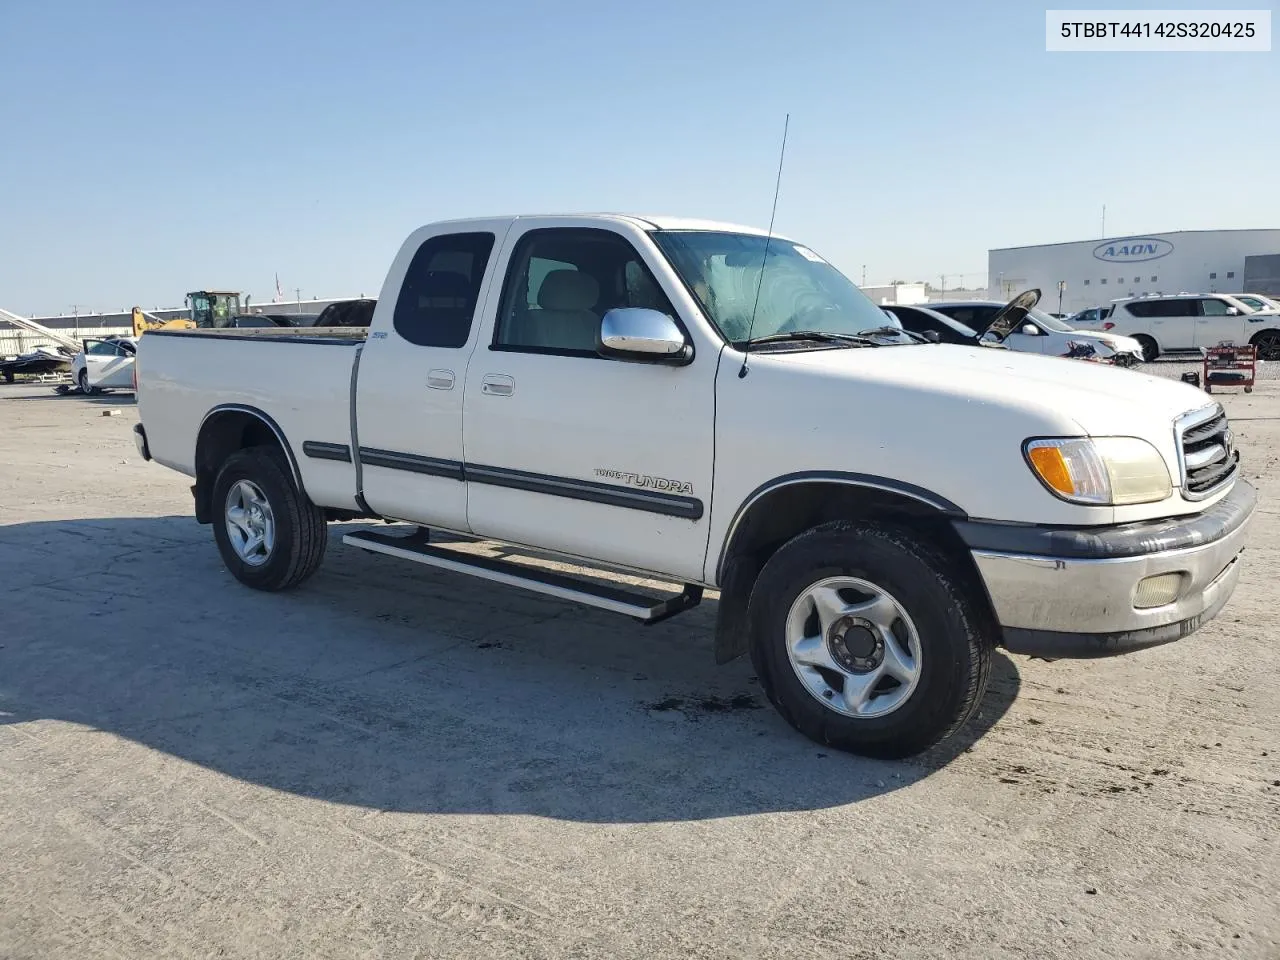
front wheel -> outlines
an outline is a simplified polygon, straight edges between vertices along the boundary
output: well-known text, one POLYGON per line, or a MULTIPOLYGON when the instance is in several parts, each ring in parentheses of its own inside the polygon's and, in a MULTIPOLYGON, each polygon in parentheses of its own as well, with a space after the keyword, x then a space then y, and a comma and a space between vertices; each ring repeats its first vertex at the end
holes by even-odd
POLYGON ((812 740, 849 752, 885 758, 900 758, 920 752, 959 729, 975 710, 985 692, 994 640, 976 601, 941 553, 904 530, 872 524, 837 521, 800 534, 778 550, 763 569, 752 594, 752 659, 766 694, 785 719, 812 740))
POLYGON ((320 567, 328 540, 323 512, 298 490, 279 452, 262 446, 236 452, 227 459, 216 478, 213 491, 215 540, 225 565, 236 578, 249 587, 266 591, 289 589, 311 576, 320 567))
POLYGON ((87 396, 99 393, 98 388, 93 387, 89 381, 88 374, 86 369, 82 369, 78 375, 77 383, 81 393, 87 396))

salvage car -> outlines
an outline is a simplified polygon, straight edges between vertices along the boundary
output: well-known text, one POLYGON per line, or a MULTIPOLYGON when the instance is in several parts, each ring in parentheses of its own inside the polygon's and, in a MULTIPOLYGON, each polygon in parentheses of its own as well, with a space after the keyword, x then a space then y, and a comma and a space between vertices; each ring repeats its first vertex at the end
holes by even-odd
MULTIPOLYGON (((1141 344, 1124 335, 1079 330, 1035 307, 1041 293, 1036 289, 1033 304, 1023 312, 1019 323, 997 332, 991 324, 1019 297, 1007 304, 996 301, 941 301, 928 303, 929 309, 942 313, 977 331, 983 337, 993 337, 1012 350, 1054 356, 1111 361, 1125 367, 1142 361, 1143 355, 1141 344)), ((1003 313, 1003 319, 1009 319, 1009 313, 1003 313)))
POLYGON ((82 341, 82 349, 71 362, 72 381, 82 394, 89 395, 112 389, 133 390, 133 373, 138 339, 133 337, 107 337, 103 338, 89 338, 82 341))
POLYGON ((1234 592, 1254 503, 1223 409, 1193 386, 1113 368, 898 335, 875 304, 823 257, 801 243, 757 229, 675 218, 585 215, 508 217, 434 223, 410 234, 390 267, 368 329, 156 331, 142 338, 138 365, 139 455, 191 477, 196 521, 209 525, 226 568, 245 586, 271 592, 298 586, 318 570, 328 546, 327 521, 393 521, 344 533, 346 546, 576 602, 655 624, 689 609, 718 589, 714 652, 720 663, 748 654, 767 697, 791 725, 820 743, 873 756, 904 757, 957 731, 981 703, 995 648, 1048 657, 1113 655, 1182 639, 1216 616, 1234 592), (621 569, 678 586, 666 595, 600 582, 602 571, 621 569), (436 541, 434 532, 507 544, 501 560, 436 541), (598 571, 580 578, 519 559, 532 550, 598 571))
POLYGON ((904 329, 923 335, 935 334, 940 342, 962 345, 1008 349, 993 338, 983 338, 975 330, 944 314, 923 305, 896 305, 885 305, 881 308, 892 315, 904 329))

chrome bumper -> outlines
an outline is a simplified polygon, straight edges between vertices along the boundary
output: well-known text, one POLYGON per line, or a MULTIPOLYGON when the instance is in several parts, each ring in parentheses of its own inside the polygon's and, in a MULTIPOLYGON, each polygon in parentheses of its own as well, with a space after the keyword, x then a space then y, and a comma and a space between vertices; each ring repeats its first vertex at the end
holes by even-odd
POLYGON ((1193 632, 1219 612, 1233 593, 1240 574, 1240 557, 1257 497, 1250 485, 1238 480, 1231 493, 1204 513, 1190 517, 1098 529, 1064 530, 1022 529, 967 523, 958 524, 984 581, 1008 649, 1015 652, 1058 657, 1104 656, 1177 640, 1193 632), (1164 573, 1182 573, 1182 583, 1177 597, 1170 603, 1145 609, 1134 607, 1134 597, 1140 581, 1164 573), (1059 545, 1059 551, 990 549, 992 544, 1008 546, 1020 538, 1031 548, 1059 545))

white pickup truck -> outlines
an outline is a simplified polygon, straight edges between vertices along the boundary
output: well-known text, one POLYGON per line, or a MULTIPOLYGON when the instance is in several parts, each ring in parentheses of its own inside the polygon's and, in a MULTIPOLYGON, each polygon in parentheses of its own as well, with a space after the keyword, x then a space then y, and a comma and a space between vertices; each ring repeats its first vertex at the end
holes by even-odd
POLYGON ((908 756, 957 730, 982 698, 994 647, 1049 657, 1102 656, 1181 639, 1217 614, 1233 592, 1256 493, 1242 478, 1224 412, 1194 387, 1095 364, 931 342, 902 333, 834 267, 804 245, 752 229, 692 220, 600 215, 518 217, 437 223, 412 233, 391 266, 368 329, 154 331, 140 339, 137 442, 142 455, 194 478, 195 518, 211 525, 225 565, 247 586, 270 591, 295 586, 318 569, 327 546, 326 521, 371 518, 408 524, 346 533, 344 544, 573 600, 654 622, 698 604, 706 587, 720 590, 714 651, 721 663, 749 651, 765 692, 789 723, 819 742, 868 755, 908 756), (684 587, 664 598, 519 561, 521 548, 560 556, 581 566, 636 572, 684 587), (507 543, 518 559, 497 561, 457 548, 457 535, 507 543), (430 530, 452 533, 451 543, 431 542, 430 530))

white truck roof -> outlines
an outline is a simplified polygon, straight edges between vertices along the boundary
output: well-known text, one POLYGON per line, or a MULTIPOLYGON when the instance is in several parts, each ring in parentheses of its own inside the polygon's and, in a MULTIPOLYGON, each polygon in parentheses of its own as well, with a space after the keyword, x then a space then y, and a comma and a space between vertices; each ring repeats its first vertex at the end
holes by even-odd
MULTIPOLYGON (((645 230, 679 230, 740 233, 751 235, 766 236, 768 231, 755 227, 706 219, 617 213, 581 213, 540 214, 520 214, 491 217, 435 221, 460 226, 483 222, 491 223, 495 220, 542 220, 555 221, 560 224, 567 220, 584 222, 627 223, 645 230)), ((791 239, 775 231, 772 236, 786 240, 791 239)))

